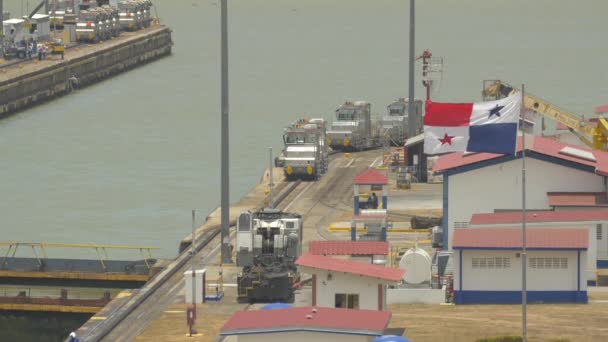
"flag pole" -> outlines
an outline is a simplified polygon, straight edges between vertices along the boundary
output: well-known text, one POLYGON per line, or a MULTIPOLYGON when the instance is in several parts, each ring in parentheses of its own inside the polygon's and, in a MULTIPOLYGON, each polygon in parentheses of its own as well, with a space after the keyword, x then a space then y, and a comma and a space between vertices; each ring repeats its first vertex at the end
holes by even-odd
POLYGON ((522 132, 522 251, 521 255, 522 267, 522 341, 527 342, 527 266, 527 257, 526 234, 526 156, 525 133, 524 123, 525 125, 524 93, 525 85, 522 83, 521 90, 522 101, 520 110, 522 122, 521 126, 522 132))

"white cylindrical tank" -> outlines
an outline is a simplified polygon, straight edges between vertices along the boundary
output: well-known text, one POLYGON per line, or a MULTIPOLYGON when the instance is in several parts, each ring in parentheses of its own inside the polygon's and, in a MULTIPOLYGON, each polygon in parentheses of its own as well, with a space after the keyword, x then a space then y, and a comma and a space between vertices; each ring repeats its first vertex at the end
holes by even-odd
POLYGON ((405 270, 405 273, 403 279, 406 283, 413 284, 419 284, 425 282, 430 282, 431 278, 431 265, 432 261, 430 255, 425 250, 416 247, 408 250, 402 257, 399 263, 399 267, 405 270))

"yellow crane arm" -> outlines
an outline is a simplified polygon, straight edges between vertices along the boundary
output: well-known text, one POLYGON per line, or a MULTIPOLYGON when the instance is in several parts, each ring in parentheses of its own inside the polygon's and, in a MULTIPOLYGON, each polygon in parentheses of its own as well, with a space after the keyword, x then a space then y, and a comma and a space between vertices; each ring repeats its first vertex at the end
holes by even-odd
POLYGON ((594 132, 594 127, 585 123, 580 117, 565 111, 555 106, 550 103, 532 95, 524 94, 523 104, 525 108, 530 109, 563 124, 571 129, 589 136, 592 136, 594 132))
MULTIPOLYGON (((523 106, 568 127, 577 137, 587 145, 595 149, 602 149, 608 135, 608 121, 601 119, 598 123, 597 127, 584 121, 581 117, 561 109, 547 101, 532 95, 524 93, 523 106)), ((507 96, 518 89, 500 81, 496 82, 484 90, 485 95, 496 96, 507 96)))

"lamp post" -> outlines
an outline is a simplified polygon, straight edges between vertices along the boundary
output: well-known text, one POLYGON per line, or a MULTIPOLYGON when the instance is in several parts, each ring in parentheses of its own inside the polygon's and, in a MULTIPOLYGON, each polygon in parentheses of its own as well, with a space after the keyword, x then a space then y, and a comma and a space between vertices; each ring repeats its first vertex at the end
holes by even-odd
POLYGON ((221 145, 221 240, 221 260, 223 264, 231 264, 230 238, 229 223, 229 128, 229 124, 228 61, 227 12, 227 0, 220 0, 221 10, 221 145))
POLYGON ((409 77, 408 110, 408 139, 416 135, 417 129, 418 119, 414 113, 415 107, 414 99, 415 97, 414 87, 415 59, 415 0, 410 0, 410 19, 409 42, 409 77))

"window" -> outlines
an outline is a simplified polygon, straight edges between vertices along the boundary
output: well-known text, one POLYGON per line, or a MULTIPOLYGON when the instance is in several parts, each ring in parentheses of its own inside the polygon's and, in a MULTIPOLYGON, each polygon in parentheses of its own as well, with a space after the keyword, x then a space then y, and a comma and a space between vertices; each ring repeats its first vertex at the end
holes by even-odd
POLYGON ((454 228, 467 228, 469 226, 469 222, 454 222, 454 228))
POLYGON ((597 224, 596 227, 596 239, 598 240, 602 240, 602 224, 597 224))
POLYGON ((477 269, 497 269, 510 268, 511 266, 509 257, 480 257, 476 258, 472 258, 472 268, 477 269))
POLYGON ((357 294, 335 294, 335 307, 338 308, 359 309, 359 295, 357 294))
POLYGON ((568 269, 568 258, 564 257, 530 257, 529 260, 529 267, 533 269, 568 269))

